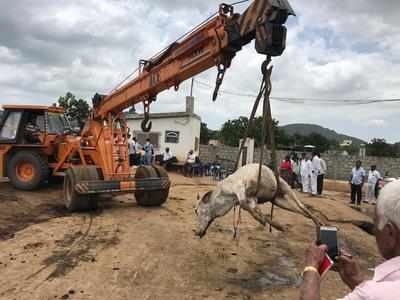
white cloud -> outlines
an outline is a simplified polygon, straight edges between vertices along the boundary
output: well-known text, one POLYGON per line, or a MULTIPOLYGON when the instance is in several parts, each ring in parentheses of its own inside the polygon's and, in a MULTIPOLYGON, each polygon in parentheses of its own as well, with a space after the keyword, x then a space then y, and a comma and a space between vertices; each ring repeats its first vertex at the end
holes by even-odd
POLYGON ((378 119, 373 119, 369 121, 369 123, 371 126, 380 127, 384 127, 386 122, 384 121, 386 120, 378 119))

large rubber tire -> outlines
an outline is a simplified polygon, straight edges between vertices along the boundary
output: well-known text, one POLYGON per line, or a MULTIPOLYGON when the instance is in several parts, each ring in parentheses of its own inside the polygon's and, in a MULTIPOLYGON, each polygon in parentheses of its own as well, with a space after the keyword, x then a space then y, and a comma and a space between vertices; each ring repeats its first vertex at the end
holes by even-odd
POLYGON ((99 174, 97 168, 92 166, 79 166, 77 167, 69 168, 66 172, 64 179, 64 202, 65 206, 69 212, 78 212, 95 210, 97 207, 97 195, 81 195, 75 191, 75 185, 81 181, 88 180, 99 180, 99 174))
MULTIPOLYGON (((135 191, 135 198, 138 204, 138 205, 146 207, 153 207, 160 206, 165 203, 168 198, 169 191, 169 187, 164 189, 149 191, 135 191)), ((150 178, 168 178, 168 173, 164 169, 154 166, 140 166, 137 170, 135 175, 135 179, 150 178)))
POLYGON ((12 155, 10 159, 7 164, 7 174, 13 186, 18 189, 25 190, 33 190, 38 188, 47 180, 49 169, 46 160, 38 153, 33 151, 21 150, 12 155))

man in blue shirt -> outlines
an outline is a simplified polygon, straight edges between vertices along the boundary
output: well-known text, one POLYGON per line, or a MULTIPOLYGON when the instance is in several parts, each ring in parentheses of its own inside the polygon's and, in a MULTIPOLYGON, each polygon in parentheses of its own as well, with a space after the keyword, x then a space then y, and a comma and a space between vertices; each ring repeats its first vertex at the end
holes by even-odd
POLYGON ((144 156, 144 165, 151 165, 152 163, 154 151, 154 147, 153 146, 150 142, 150 139, 146 139, 146 143, 143 148, 144 148, 145 153, 144 156))

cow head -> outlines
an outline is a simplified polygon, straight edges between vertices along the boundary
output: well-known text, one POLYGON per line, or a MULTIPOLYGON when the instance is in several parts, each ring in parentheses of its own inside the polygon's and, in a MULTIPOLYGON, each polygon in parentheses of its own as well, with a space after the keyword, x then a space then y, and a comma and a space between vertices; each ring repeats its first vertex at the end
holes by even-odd
POLYGON ((195 212, 197 216, 197 229, 196 234, 201 238, 206 234, 207 230, 212 223, 217 217, 221 217, 227 213, 233 208, 235 199, 233 195, 224 194, 219 188, 214 191, 210 191, 203 195, 196 205, 195 212))

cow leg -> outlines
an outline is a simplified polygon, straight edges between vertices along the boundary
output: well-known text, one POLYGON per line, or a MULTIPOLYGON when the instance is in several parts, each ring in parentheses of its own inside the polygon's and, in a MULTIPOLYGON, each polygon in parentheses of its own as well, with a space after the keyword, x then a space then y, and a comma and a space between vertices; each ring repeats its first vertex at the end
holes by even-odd
POLYGON ((294 199, 295 202, 298 206, 304 213, 304 215, 309 217, 313 221, 317 228, 319 228, 319 226, 324 225, 324 223, 308 210, 305 206, 297 197, 293 191, 291 191, 291 195, 285 195, 285 198, 290 199, 294 199))
POLYGON ((263 214, 262 212, 257 205, 257 199, 255 198, 248 198, 244 201, 241 201, 240 204, 241 208, 242 208, 249 212, 253 217, 255 219, 261 224, 266 227, 266 224, 269 224, 276 229, 283 232, 285 231, 284 227, 278 223, 273 221, 270 216, 263 214))
POLYGON ((277 206, 290 211, 297 213, 299 213, 305 216, 310 218, 315 224, 317 228, 321 225, 325 224, 324 223, 311 213, 305 206, 297 197, 295 193, 287 184, 283 179, 280 179, 280 186, 284 199, 276 199, 276 202, 277 206), (297 207, 294 207, 293 203, 296 204, 297 207))

